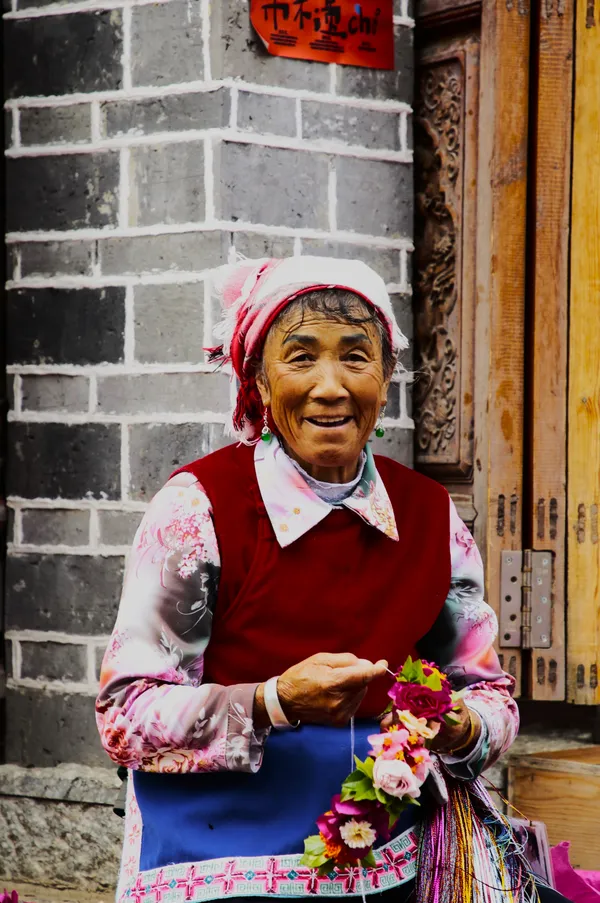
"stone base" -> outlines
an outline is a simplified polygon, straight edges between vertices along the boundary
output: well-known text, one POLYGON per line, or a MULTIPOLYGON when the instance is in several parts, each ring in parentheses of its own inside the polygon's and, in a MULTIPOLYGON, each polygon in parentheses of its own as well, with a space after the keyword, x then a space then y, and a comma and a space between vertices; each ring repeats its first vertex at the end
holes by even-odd
MULTIPOLYGON (((88 767, 69 764, 50 768, 24 768, 14 765, 0 766, 0 886, 10 890, 18 884, 44 885, 53 890, 69 888, 92 893, 107 891, 103 898, 111 899, 118 874, 124 822, 111 811, 120 786, 115 770, 88 767)), ((22 897, 30 903, 33 898, 27 897, 27 888, 22 889, 22 897)), ((61 903, 67 903, 67 897, 61 899, 61 903)))

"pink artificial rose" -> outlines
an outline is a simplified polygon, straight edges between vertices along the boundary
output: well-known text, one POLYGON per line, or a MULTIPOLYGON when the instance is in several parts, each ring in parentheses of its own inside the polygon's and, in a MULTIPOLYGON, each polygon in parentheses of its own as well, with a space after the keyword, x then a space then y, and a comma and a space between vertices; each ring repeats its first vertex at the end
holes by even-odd
POLYGON ((386 759, 392 759, 396 758, 398 753, 405 754, 408 744, 409 732, 403 728, 395 728, 386 732, 368 736, 368 740, 371 745, 371 754, 375 756, 381 756, 386 759))
POLYGON ((441 721, 444 715, 452 709, 451 689, 449 683, 444 682, 441 690, 436 691, 427 686, 404 682, 396 682, 387 693, 396 709, 408 711, 417 718, 424 718, 428 721, 433 720, 441 721))
POLYGON ((373 782, 375 787, 396 798, 408 796, 415 798, 419 796, 421 783, 406 762, 396 759, 390 760, 380 757, 375 760, 373 771, 373 782))

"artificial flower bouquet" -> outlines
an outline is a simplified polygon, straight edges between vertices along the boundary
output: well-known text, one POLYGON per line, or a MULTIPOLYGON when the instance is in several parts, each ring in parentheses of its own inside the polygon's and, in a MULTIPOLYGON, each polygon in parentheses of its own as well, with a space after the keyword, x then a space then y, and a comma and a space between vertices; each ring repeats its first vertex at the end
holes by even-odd
POLYGON ((355 756, 356 769, 343 782, 341 792, 332 798, 331 808, 317 819, 319 833, 306 838, 302 864, 327 875, 334 867, 343 868, 356 865, 375 866, 373 847, 377 840, 389 840, 394 826, 403 811, 410 805, 419 805, 420 789, 431 768, 430 745, 444 723, 453 724, 456 720, 452 713, 456 702, 447 677, 432 663, 408 657, 403 667, 394 675, 395 683, 388 692, 391 702, 386 711, 393 714, 390 730, 367 737, 371 747, 364 762, 355 756))

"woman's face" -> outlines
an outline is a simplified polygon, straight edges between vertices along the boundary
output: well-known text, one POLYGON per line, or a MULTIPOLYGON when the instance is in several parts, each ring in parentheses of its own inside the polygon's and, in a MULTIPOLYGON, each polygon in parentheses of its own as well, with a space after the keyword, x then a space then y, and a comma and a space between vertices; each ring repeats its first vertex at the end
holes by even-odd
POLYGON ((348 482, 355 477, 359 457, 373 429, 382 406, 386 403, 389 379, 384 378, 380 335, 372 323, 357 324, 338 321, 324 313, 292 308, 270 328, 263 350, 263 370, 256 379, 263 403, 269 407, 275 424, 288 452, 315 478, 331 482, 348 482))

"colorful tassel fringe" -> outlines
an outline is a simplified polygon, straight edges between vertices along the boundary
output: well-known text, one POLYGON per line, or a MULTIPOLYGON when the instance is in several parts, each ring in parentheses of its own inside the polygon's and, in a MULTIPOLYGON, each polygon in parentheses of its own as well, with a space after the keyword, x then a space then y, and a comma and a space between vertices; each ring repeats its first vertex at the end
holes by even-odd
POLYGON ((423 823, 417 871, 416 903, 538 903, 539 897, 527 863, 506 819, 497 809, 480 781, 461 782, 447 776, 449 803, 435 808, 423 823))

